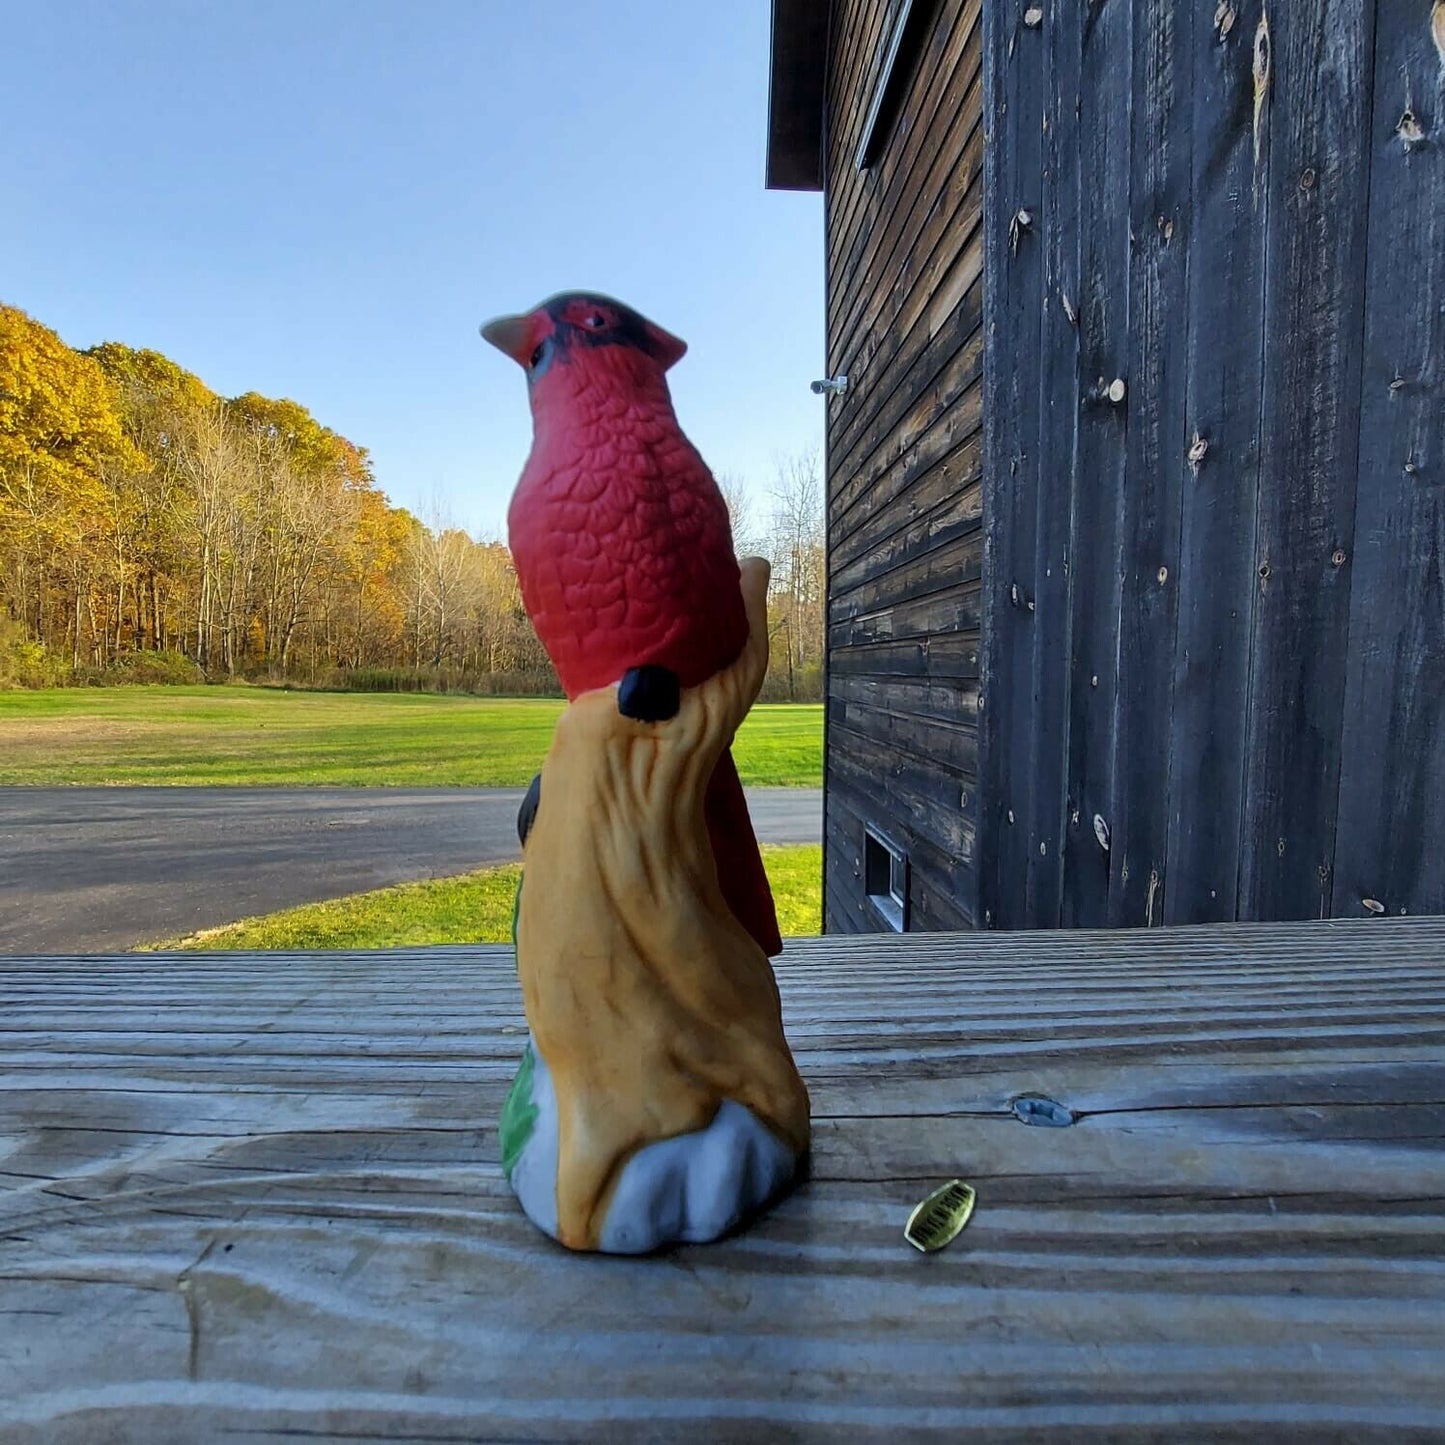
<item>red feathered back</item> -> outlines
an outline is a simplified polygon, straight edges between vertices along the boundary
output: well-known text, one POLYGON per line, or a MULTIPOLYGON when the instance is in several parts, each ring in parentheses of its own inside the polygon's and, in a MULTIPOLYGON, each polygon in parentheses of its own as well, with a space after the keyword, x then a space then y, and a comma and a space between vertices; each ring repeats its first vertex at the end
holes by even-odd
POLYGON ((526 608, 569 696, 613 683, 629 668, 652 663, 670 668, 686 687, 695 685, 738 656, 747 635, 727 506, 709 470, 679 427, 662 376, 629 378, 629 388, 606 384, 627 356, 612 349, 558 369, 534 395, 535 441, 509 510, 509 536, 526 608))

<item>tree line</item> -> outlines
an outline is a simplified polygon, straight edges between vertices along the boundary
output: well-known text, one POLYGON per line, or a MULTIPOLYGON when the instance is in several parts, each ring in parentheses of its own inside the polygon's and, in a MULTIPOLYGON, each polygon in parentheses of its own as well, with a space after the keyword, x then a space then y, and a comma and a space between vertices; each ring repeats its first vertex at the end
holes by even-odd
MULTIPOLYGON (((163 354, 111 342, 77 351, 18 308, 0 305, 0 684, 41 686, 88 681, 266 678, 303 684, 534 693, 556 691, 555 677, 525 614, 507 548, 393 506, 377 485, 366 449, 322 425, 300 403, 250 393, 225 399, 163 354)), ((753 529, 743 489, 725 484, 741 547, 773 558, 771 696, 815 697, 820 687, 823 603, 821 494, 815 464, 795 460, 780 466, 774 512, 765 528, 753 529)))

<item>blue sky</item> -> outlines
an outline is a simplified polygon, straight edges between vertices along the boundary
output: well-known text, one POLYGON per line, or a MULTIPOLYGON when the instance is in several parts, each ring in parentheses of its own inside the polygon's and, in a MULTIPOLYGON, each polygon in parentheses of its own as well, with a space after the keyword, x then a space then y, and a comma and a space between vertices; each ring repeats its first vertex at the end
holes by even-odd
POLYGON ((716 472, 740 475, 764 498, 777 455, 821 446, 823 405, 807 388, 823 369, 822 198, 764 191, 768 0, 705 5, 686 0, 288 0, 68 0, 9 9, 0 120, 8 154, 0 239, 0 299, 22 307, 78 347, 109 339, 160 349, 226 395, 248 390, 291 397, 372 453, 379 483, 397 503, 426 513, 435 503, 469 530, 501 536, 508 499, 531 433, 521 370, 479 340, 478 323, 562 289, 590 287, 622 297, 691 344, 671 378, 681 421, 716 472))

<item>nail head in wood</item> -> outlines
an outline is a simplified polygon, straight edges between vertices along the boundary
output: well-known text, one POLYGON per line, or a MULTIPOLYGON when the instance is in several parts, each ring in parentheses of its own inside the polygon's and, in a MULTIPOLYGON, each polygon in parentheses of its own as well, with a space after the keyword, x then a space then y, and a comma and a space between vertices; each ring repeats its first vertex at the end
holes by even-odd
POLYGON ((1021 1095, 1012 1100, 1012 1111, 1018 1120, 1032 1126, 1055 1127, 1067 1127, 1074 1124, 1076 1117, 1073 1111, 1057 1101, 1042 1095, 1021 1095))

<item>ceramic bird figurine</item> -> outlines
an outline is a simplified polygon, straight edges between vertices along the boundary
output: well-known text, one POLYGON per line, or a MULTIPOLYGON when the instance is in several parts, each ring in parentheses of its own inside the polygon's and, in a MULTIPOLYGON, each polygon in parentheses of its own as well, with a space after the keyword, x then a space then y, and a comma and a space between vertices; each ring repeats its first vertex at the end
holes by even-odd
POLYGON ((750 558, 741 573, 751 626, 740 657, 696 687, 681 690, 674 716, 655 724, 625 716, 612 687, 582 693, 563 713, 542 771, 541 799, 525 847, 516 929, 517 964, 531 1036, 498 1129, 503 1168, 526 1213, 540 1228, 572 1249, 636 1254, 679 1242, 704 1243, 724 1234, 780 1196, 800 1174, 809 1146, 809 1101, 783 1032, 779 995, 768 958, 730 909, 720 889, 703 812, 708 779, 755 697, 766 670, 766 562, 750 558))
MULTIPOLYGON (((586 293, 564 293, 521 315, 499 318, 483 327, 482 336, 524 367, 533 419, 534 441, 508 513, 509 541, 526 609, 570 699, 595 688, 619 684, 618 705, 628 717, 661 721, 677 710, 679 689, 696 685, 736 659, 747 636, 727 506, 706 464, 679 428, 665 374, 685 353, 686 344, 615 299, 586 293)), ((721 886, 729 905, 767 955, 781 950, 774 905, 731 752, 724 752, 710 781, 705 810, 721 886)))
POLYGON ((498 1129, 504 1171, 530 1220, 569 1248, 628 1254, 717 1238, 776 1199, 799 1177, 810 1145, 809 1100, 783 1033, 780 998, 767 955, 780 949, 774 908, 729 748, 767 672, 767 562, 734 559, 726 506, 707 468, 678 428, 664 375, 684 344, 615 300, 573 293, 485 326, 483 334, 527 369, 535 442, 509 512, 509 533, 525 604, 569 695, 544 766, 519 815, 525 871, 516 914, 516 956, 530 1036, 498 1129))

